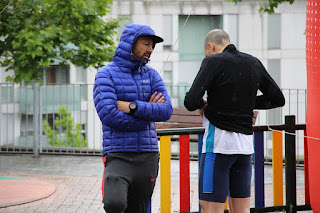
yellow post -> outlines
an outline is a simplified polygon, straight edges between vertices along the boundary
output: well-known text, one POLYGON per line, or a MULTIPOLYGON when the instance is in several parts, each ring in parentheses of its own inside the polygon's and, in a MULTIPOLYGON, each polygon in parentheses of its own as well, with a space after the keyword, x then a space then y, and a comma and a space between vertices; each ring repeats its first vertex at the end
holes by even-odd
POLYGON ((273 150, 272 157, 273 177, 273 205, 276 206, 283 206, 283 164, 282 143, 282 132, 273 132, 273 150))
POLYGON ((167 213, 171 212, 171 160, 171 137, 169 136, 161 136, 160 139, 160 203, 161 201, 160 209, 161 207, 160 212, 163 213, 167 213))

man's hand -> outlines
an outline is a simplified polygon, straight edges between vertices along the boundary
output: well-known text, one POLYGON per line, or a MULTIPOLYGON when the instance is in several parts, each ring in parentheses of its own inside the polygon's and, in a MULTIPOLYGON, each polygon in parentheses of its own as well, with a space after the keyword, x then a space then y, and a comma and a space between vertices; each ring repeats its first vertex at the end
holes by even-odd
POLYGON ((129 106, 130 102, 122 101, 117 101, 117 109, 124 112, 124 113, 128 113, 129 115, 130 111, 129 106))
POLYGON ((147 102, 152 103, 164 103, 164 96, 162 96, 162 93, 157 94, 157 91, 155 91, 151 96, 149 101, 147 102))
MULTIPOLYGON (((122 101, 118 100, 117 103, 117 109, 124 112, 124 113, 128 113, 129 115, 130 111, 129 106, 130 102, 122 101)), ((149 103, 164 103, 164 96, 162 96, 162 93, 157 94, 157 90, 156 92, 154 92, 150 98, 149 103)))
POLYGON ((205 109, 207 102, 207 100, 206 99, 202 100, 204 101, 203 107, 200 109, 198 109, 199 114, 201 117, 202 119, 203 117, 204 109, 205 109))
POLYGON ((253 111, 252 125, 253 124, 254 126, 258 115, 258 111, 253 111))

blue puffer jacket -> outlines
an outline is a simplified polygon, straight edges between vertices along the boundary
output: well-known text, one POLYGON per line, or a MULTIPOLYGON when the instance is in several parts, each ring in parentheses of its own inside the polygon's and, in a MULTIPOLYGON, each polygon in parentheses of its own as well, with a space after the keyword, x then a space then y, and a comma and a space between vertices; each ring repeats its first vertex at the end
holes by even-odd
POLYGON ((171 102, 161 77, 156 70, 147 65, 142 61, 132 57, 130 54, 133 45, 138 36, 143 35, 155 35, 154 31, 149 27, 144 25, 131 24, 125 28, 120 39, 119 45, 115 52, 112 62, 105 66, 99 69, 96 75, 93 96, 96 109, 102 123, 103 133, 103 155, 112 152, 158 152, 158 142, 155 127, 155 121, 164 121, 170 119, 172 112, 172 107, 171 102), (138 107, 136 113, 132 116, 117 109, 117 100, 130 102, 135 101, 138 107), (165 96, 165 103, 148 103, 151 96, 155 91, 160 92, 165 96))

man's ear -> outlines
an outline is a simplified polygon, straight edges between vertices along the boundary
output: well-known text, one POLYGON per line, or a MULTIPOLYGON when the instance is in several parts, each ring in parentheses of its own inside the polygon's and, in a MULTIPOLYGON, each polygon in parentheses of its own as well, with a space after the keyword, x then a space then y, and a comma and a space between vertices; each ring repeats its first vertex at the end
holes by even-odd
POLYGON ((210 51, 214 53, 216 49, 216 47, 214 43, 209 42, 208 45, 209 45, 210 51))

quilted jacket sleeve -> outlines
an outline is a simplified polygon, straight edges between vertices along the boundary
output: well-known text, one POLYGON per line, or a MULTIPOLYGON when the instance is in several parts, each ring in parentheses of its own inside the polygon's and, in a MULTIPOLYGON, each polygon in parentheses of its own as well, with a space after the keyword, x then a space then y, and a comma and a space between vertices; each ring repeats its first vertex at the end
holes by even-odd
POLYGON ((151 81, 152 93, 156 91, 161 94, 165 97, 165 102, 163 103, 152 103, 140 101, 136 101, 136 102, 138 106, 136 113, 135 112, 134 117, 156 122, 160 121, 164 121, 169 120, 171 116, 173 111, 171 101, 167 91, 161 77, 156 70, 152 70, 151 78, 152 80, 151 81))
POLYGON ((117 109, 117 96, 115 92, 114 85, 110 75, 108 72, 104 71, 105 72, 99 72, 96 74, 95 83, 93 91, 94 105, 95 103, 96 110, 100 119, 103 124, 112 128, 128 131, 135 131, 145 129, 149 122, 142 119, 136 118, 117 109))

